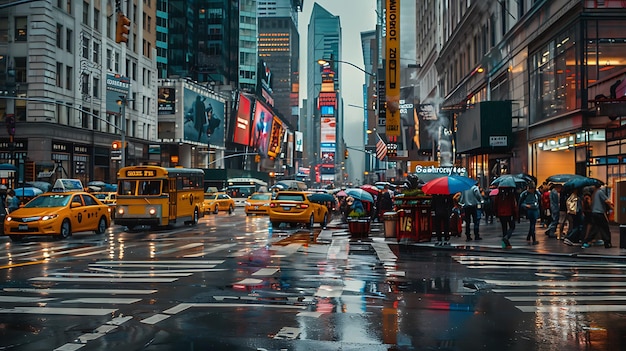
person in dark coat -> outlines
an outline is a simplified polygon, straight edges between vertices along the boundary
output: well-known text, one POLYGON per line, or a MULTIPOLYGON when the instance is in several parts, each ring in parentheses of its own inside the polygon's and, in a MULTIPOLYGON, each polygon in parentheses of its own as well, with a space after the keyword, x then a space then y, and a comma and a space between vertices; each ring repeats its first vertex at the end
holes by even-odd
POLYGON ((494 200, 494 206, 496 214, 500 221, 502 229, 502 237, 503 247, 509 249, 511 248, 510 239, 515 228, 515 222, 518 217, 518 209, 515 188, 509 187, 501 187, 494 200))
POLYGON ((431 207, 434 213, 433 224, 433 228, 436 233, 437 239, 436 245, 449 245, 450 235, 450 218, 454 205, 453 195, 432 195, 431 207))

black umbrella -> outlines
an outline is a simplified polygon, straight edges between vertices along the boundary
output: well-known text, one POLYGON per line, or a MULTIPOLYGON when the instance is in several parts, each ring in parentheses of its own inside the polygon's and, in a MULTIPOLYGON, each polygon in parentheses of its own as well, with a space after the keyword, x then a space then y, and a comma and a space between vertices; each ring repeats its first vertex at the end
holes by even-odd
POLYGON ((514 175, 515 177, 524 179, 531 183, 531 181, 536 184, 537 184, 537 179, 535 176, 524 173, 519 173, 514 175))
POLYGON ((593 186, 605 184, 601 180, 593 178, 578 176, 571 179, 563 184, 563 190, 569 191, 578 188, 583 188, 589 186, 593 186))
POLYGON ((502 186, 504 187, 510 187, 512 183, 514 183, 516 188, 517 187, 525 187, 529 182, 529 180, 519 177, 515 175, 511 175, 507 174, 508 175, 503 175, 493 180, 490 185, 494 187, 500 187, 501 183, 505 182, 507 184, 502 186))
POLYGON ((584 177, 579 175, 573 174, 554 174, 545 179, 549 183, 564 183, 568 181, 573 178, 580 177, 584 177))

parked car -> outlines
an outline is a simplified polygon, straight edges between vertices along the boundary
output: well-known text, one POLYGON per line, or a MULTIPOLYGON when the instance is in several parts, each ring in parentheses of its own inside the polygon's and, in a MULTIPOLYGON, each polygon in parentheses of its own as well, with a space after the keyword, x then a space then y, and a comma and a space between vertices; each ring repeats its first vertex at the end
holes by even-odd
POLYGON ((279 191, 271 201, 269 211, 269 218, 273 227, 277 227, 282 223, 288 223, 292 225, 304 224, 311 229, 315 223, 319 223, 324 228, 330 220, 328 208, 323 204, 311 200, 310 197, 313 193, 301 191, 279 191))
POLYGON ((251 214, 260 215, 267 215, 272 197, 272 193, 268 192, 258 192, 253 194, 245 201, 245 211, 246 215, 253 215, 251 214))
POLYGON ((8 235, 12 241, 21 241, 25 236, 49 235, 59 239, 69 238, 73 232, 93 231, 97 234, 103 234, 111 223, 109 206, 103 203, 89 193, 82 191, 63 191, 61 192, 51 192, 39 195, 18 209, 7 215, 4 224, 4 235, 8 235))
POLYGON ((235 202, 230 196, 223 192, 219 192, 217 193, 205 193, 204 198, 204 212, 217 214, 221 211, 228 211, 229 214, 233 213, 235 206, 235 202))
POLYGON ((114 192, 92 192, 91 194, 98 199, 103 203, 109 206, 110 214, 111 214, 111 218, 114 219, 116 203, 116 193, 114 192))

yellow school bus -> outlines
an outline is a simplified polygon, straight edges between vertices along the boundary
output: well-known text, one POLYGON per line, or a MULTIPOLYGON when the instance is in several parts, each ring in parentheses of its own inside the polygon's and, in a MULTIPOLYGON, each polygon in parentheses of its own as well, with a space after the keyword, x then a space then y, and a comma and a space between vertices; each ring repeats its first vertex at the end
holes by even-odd
POLYGON ((115 224, 126 226, 131 230, 136 226, 145 225, 155 227, 170 226, 181 223, 195 225, 200 217, 204 215, 203 210, 204 193, 203 189, 204 173, 201 169, 171 168, 166 168, 154 166, 131 166, 120 169, 117 175, 118 179, 117 200, 115 210, 115 224))

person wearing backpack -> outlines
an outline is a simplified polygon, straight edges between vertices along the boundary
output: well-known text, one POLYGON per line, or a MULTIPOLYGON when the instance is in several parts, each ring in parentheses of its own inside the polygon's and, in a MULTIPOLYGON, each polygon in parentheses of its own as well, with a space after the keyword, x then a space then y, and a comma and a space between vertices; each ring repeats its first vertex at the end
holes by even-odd
MULTIPOLYGON (((592 226, 596 227, 599 230, 603 240, 605 248, 612 248, 610 229, 606 212, 614 206, 606 194, 601 188, 601 185, 597 184, 592 195, 591 212, 591 220, 592 226)), ((587 235, 583 241, 582 248, 589 248, 590 235, 587 235)))
POLYGON ((581 240, 581 235, 583 232, 583 221, 582 200, 579 194, 582 190, 578 189, 574 189, 566 201, 567 214, 570 218, 570 223, 572 223, 564 239, 564 244, 571 246, 577 243, 581 240))

